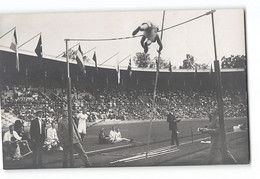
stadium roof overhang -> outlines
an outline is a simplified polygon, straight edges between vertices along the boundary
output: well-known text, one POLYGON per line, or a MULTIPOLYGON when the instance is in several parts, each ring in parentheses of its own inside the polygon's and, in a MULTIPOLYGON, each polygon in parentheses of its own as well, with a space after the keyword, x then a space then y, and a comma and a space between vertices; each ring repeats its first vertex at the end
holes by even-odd
MULTIPOLYGON (((62 62, 62 63, 66 63, 66 58, 62 57, 60 57, 56 58, 55 56, 44 54, 43 57, 44 59, 62 62)), ((144 68, 132 67, 132 71, 145 72, 156 72, 156 69, 150 68, 144 68)), ((194 73, 195 70, 193 69, 173 69, 172 72, 175 73, 194 73)), ((37 58, 37 56, 34 52, 23 50, 19 50, 19 54, 27 55, 33 57, 37 58)), ((221 72, 242 72, 245 70, 242 68, 234 68, 230 69, 221 69, 221 72)), ((6 52, 9 53, 16 53, 7 47, 0 46, 0 51, 6 52)), ((115 69, 115 66, 111 65, 101 65, 103 66, 98 65, 98 68, 109 69, 115 69)), ((202 73, 209 73, 210 71, 210 69, 204 69, 206 70, 200 69, 198 69, 197 72, 202 73)), ((84 65, 87 67, 95 67, 95 64, 93 63, 86 63, 86 61, 84 65)), ((160 69, 160 73, 162 72, 169 73, 169 69, 160 69)), ((69 58, 69 63, 74 64, 76 64, 76 60, 70 59, 69 58)), ((127 70, 127 66, 120 66, 120 70, 127 70)))

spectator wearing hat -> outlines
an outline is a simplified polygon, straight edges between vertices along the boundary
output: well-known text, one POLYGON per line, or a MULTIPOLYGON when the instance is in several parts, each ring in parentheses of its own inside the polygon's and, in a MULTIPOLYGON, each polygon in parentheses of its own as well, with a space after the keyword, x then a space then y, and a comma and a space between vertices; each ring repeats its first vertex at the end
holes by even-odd
POLYGON ((99 144, 106 144, 110 143, 110 137, 105 133, 104 128, 101 128, 99 135, 99 144))
POLYGON ((35 114, 36 116, 36 118, 35 119, 31 121, 30 130, 30 136, 33 143, 33 148, 32 146, 33 154, 33 164, 35 168, 43 167, 42 166, 42 149, 45 139, 45 129, 46 125, 44 120, 42 119, 43 113, 44 112, 40 109, 38 109, 35 114))
POLYGON ((172 132, 171 139, 171 145, 174 145, 176 141, 176 146, 180 145, 179 144, 178 135, 179 132, 178 131, 177 122, 181 121, 177 119, 176 118, 173 112, 169 112, 169 114, 167 116, 167 121, 169 124, 169 130, 173 131, 172 132))

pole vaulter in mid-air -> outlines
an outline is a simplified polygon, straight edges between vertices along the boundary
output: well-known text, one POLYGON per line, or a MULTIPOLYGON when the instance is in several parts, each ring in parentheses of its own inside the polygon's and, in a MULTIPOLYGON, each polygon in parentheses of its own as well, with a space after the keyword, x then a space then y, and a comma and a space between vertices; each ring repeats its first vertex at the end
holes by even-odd
POLYGON ((147 53, 148 51, 148 46, 152 45, 151 44, 151 43, 156 42, 158 43, 159 47, 158 53, 160 53, 163 48, 163 46, 160 38, 157 33, 159 30, 159 28, 150 22, 145 22, 138 26, 138 28, 133 31, 132 35, 135 36, 139 31, 143 31, 143 35, 140 42, 141 42, 142 47, 144 48, 144 52, 147 53))

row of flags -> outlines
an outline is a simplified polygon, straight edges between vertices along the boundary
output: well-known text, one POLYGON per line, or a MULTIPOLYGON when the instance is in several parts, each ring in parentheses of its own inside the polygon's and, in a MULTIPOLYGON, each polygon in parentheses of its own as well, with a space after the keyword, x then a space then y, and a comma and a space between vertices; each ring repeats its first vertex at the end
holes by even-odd
MULTIPOLYGON (((18 44, 17 39, 16 29, 14 29, 14 32, 12 40, 10 47, 16 54, 16 68, 18 72, 20 71, 19 62, 18 44)), ((83 52, 82 52, 80 44, 79 45, 76 55, 76 60, 80 70, 85 77, 86 73, 86 72, 83 59, 83 52)), ((40 34, 40 36, 37 45, 35 49, 35 53, 36 53, 39 59, 42 59, 43 54, 42 45, 42 39, 40 34)), ((115 67, 115 69, 117 73, 117 79, 119 85, 120 83, 120 70, 119 61, 117 57, 117 59, 115 67)), ((131 63, 131 59, 130 57, 129 62, 127 69, 128 76, 131 77, 132 73, 131 63)), ((92 59, 95 63, 96 72, 98 72, 97 61, 96 53, 95 51, 92 59)), ((172 65, 170 61, 169 63, 169 70, 172 76, 172 65)), ((198 76, 197 75, 197 69, 195 66, 195 70, 194 77, 198 76)), ((209 74, 213 73, 212 64, 211 67, 209 74)))
MULTIPOLYGON (((84 67, 83 53, 81 49, 81 46, 79 45, 76 55, 76 60, 79 67, 83 75, 85 76, 86 74, 85 65, 84 67)), ((95 63, 96 72, 97 70, 98 72, 97 61, 96 52, 95 51, 92 59, 95 63)))
MULTIPOLYGON (((10 47, 10 49, 12 49, 16 54, 16 68, 19 73, 20 69, 19 60, 18 45, 18 42, 16 33, 16 29, 14 29, 14 32, 12 40, 10 47)), ((35 49, 35 52, 39 58, 42 58, 42 41, 41 36, 40 34, 39 40, 35 49)))
MULTIPOLYGON (((20 71, 19 62, 18 42, 17 38, 16 29, 14 29, 14 32, 12 40, 10 47, 16 54, 16 68, 18 72, 20 71)), ((80 70, 85 77, 86 73, 86 72, 83 59, 83 53, 81 49, 81 46, 79 45, 76 55, 76 60, 80 70)), ((37 45, 35 49, 35 52, 40 60, 43 56, 42 43, 42 39, 40 34, 40 36, 37 45)), ((120 73, 119 62, 117 59, 116 69, 118 76, 118 84, 120 84, 120 73)), ((92 59, 95 63, 96 71, 98 71, 97 62, 96 52, 95 51, 92 59)), ((129 75, 130 77, 132 73, 131 66, 131 58, 129 61, 128 70, 129 75)))

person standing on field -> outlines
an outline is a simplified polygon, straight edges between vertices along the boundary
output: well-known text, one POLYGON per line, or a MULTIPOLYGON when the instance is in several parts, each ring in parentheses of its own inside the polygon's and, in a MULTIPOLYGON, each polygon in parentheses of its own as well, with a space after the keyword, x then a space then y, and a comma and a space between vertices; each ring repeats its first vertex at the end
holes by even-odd
POLYGON ((177 123, 181 121, 178 118, 177 120, 173 112, 169 112, 167 116, 167 121, 169 124, 169 130, 173 131, 172 132, 171 137, 171 145, 174 145, 176 142, 176 146, 179 146, 178 133, 179 133, 178 130, 177 123))

